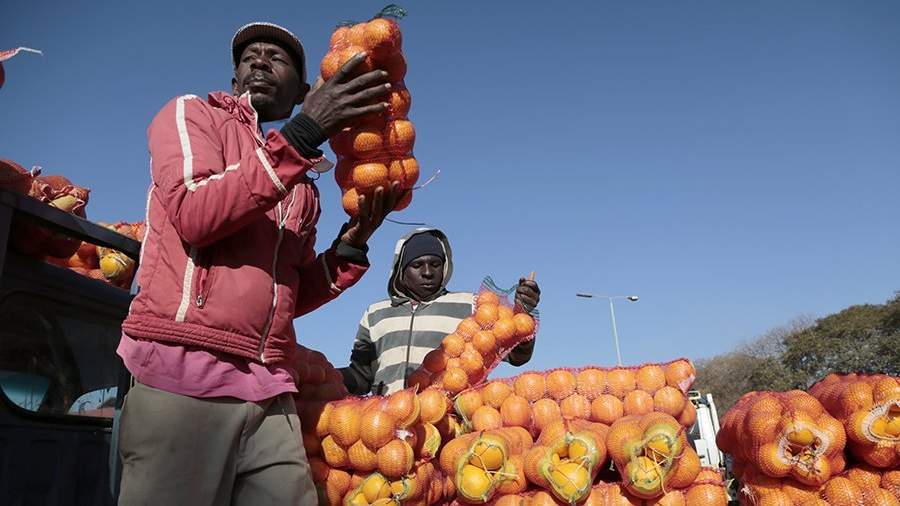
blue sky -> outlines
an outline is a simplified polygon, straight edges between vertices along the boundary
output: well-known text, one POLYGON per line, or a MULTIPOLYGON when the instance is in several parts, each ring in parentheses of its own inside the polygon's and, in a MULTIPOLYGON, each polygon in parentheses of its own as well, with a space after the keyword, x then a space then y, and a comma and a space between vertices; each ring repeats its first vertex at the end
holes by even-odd
MULTIPOLYGON (((415 152, 426 175, 440 168, 441 174, 397 219, 428 222, 448 232, 457 256, 452 289, 472 290, 486 273, 507 284, 534 270, 543 290, 541 333, 532 368, 615 363, 607 308, 603 302, 575 299, 575 291, 640 295, 640 302, 616 305, 625 363, 714 355, 801 314, 825 315, 852 304, 884 302, 897 288, 900 137, 900 4, 886 0, 857 3, 818 0, 790 2, 406 2, 410 14, 402 23, 417 140, 415 152)), ((8 4, 0 21, 0 49, 23 45, 43 49, 44 57, 24 54, 6 63, 7 83, 0 91, 0 156, 65 175, 92 190, 88 216, 97 220, 141 220, 149 177, 145 130, 154 113, 172 96, 228 88, 231 70, 227 47, 235 28, 250 20, 271 20, 291 28, 304 39, 313 75, 335 22, 372 16, 383 2, 106 2, 31 2, 8 4)), ((338 366, 346 363, 358 319, 368 304, 384 296, 393 242, 409 228, 387 223, 372 241, 371 268, 365 279, 339 300, 295 323, 301 342, 325 352, 338 366)), ((319 224, 320 247, 330 242, 345 219, 332 177, 321 181, 324 211, 319 224)))

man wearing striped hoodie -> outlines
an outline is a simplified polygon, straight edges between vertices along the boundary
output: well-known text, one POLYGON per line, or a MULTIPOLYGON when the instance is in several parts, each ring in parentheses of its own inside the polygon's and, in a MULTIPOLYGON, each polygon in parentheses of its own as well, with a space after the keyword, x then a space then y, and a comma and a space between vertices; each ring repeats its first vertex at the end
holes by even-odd
MULTIPOLYGON (((439 346, 444 337, 453 332, 462 320, 472 315, 475 296, 470 292, 449 292, 446 287, 452 275, 453 265, 450 244, 445 234, 438 229, 419 229, 398 240, 388 283, 389 298, 371 305, 362 316, 352 352, 349 366, 341 369, 346 386, 351 393, 362 395, 372 392, 377 395, 386 395, 405 388, 407 376, 422 364, 426 354, 439 346)), ((528 311, 533 311, 539 302, 540 290, 535 281, 520 279, 514 300, 528 311)), ((505 360, 516 367, 530 361, 535 340, 529 340, 512 349, 505 360)))

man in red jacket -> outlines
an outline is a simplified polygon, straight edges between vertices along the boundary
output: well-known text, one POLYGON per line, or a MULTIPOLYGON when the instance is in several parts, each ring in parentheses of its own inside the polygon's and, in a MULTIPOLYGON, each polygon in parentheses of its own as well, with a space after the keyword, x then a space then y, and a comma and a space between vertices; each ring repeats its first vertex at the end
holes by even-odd
POLYGON ((253 23, 240 28, 232 40, 233 93, 210 93, 206 101, 192 95, 177 97, 162 108, 148 129, 152 176, 138 283, 140 289, 125 320, 119 354, 137 382, 127 396, 121 420, 120 447, 124 467, 119 504, 221 505, 312 504, 317 503, 291 394, 297 391, 290 368, 296 344, 292 320, 320 307, 357 282, 368 268, 366 242, 394 206, 398 193, 396 186, 377 189, 372 198, 359 197, 360 216, 343 227, 329 249, 317 255, 313 249, 320 210, 318 193, 310 175, 331 167, 318 147, 326 138, 365 115, 385 112, 388 87, 383 70, 356 76, 353 69, 366 55, 358 55, 327 82, 319 82, 312 92, 306 83, 304 50, 298 39, 284 28, 268 23, 253 23), (302 110, 280 129, 263 134, 258 124, 290 117, 295 105, 303 103, 302 110))

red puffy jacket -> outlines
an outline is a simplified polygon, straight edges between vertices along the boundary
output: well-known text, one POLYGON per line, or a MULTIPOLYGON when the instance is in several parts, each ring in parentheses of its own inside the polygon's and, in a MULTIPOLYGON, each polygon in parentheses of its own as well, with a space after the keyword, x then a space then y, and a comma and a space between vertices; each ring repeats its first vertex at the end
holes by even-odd
POLYGON ((292 359, 296 341, 292 322, 295 317, 306 314, 334 298, 361 278, 368 267, 339 256, 336 245, 317 256, 314 251, 316 224, 320 214, 318 191, 306 172, 323 160, 306 160, 274 129, 265 138, 261 136, 248 94, 238 97, 223 93, 211 93, 207 102, 191 94, 171 100, 155 117, 148 130, 152 180, 147 203, 146 229, 138 278, 140 290, 123 325, 123 331, 133 337, 201 347, 269 363, 292 359))

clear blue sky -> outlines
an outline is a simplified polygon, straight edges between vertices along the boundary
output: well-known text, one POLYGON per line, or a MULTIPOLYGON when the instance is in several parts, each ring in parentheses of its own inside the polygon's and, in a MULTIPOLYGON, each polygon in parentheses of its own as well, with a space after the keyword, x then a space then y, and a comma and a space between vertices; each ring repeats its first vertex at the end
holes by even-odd
MULTIPOLYGON (((615 362, 607 306, 573 297, 576 291, 641 295, 641 301, 616 306, 624 360, 630 364, 685 355, 694 358, 720 353, 800 314, 824 315, 855 303, 881 303, 900 287, 898 279, 900 196, 900 2, 841 2, 819 0, 742 2, 406 2, 410 15, 402 22, 418 140, 415 152, 426 174, 441 168, 439 181, 418 193, 412 206, 397 218, 431 223, 449 233, 457 257, 452 289, 473 290, 485 273, 510 284, 534 269, 543 288, 542 327, 532 368, 615 362)), ((145 127, 171 96, 228 88, 231 70, 227 46, 236 27, 250 20, 272 20, 293 29, 305 42, 313 75, 335 22, 372 16, 385 2, 298 2, 255 2, 17 2, 5 7, 0 23, 0 48, 28 45, 45 51, 44 57, 23 54, 6 63, 7 83, 0 92, 0 155, 63 174, 93 190, 87 213, 96 220, 141 220, 149 177, 145 127)), ((337 301, 296 323, 301 342, 325 352, 338 366, 346 363, 358 320, 366 305, 384 296, 392 245, 407 227, 387 223, 372 242, 371 269, 363 281, 337 301)), ((345 218, 332 177, 321 181, 324 210, 319 225, 320 246, 328 244, 345 218)))

